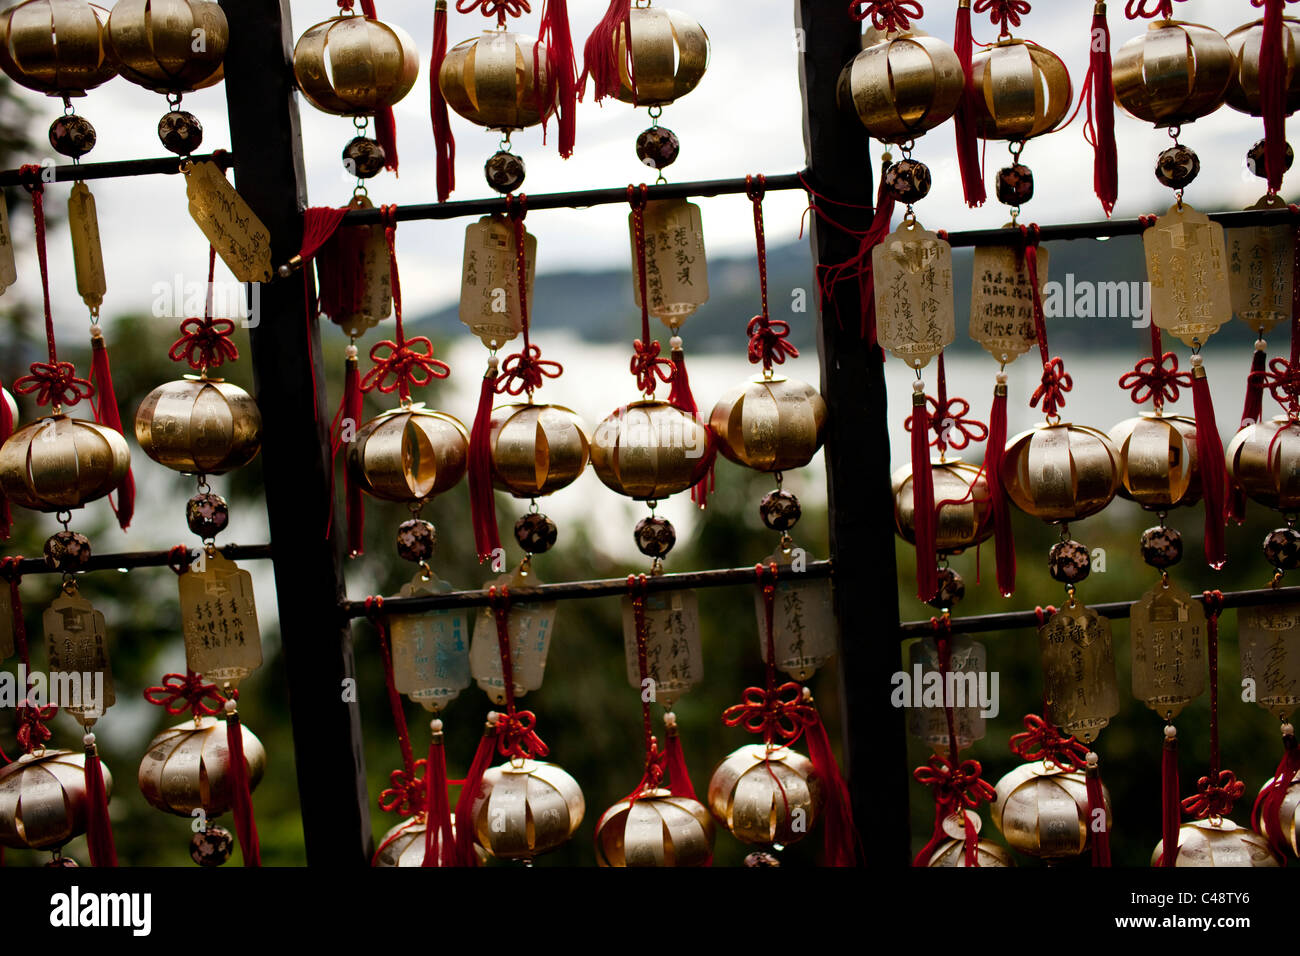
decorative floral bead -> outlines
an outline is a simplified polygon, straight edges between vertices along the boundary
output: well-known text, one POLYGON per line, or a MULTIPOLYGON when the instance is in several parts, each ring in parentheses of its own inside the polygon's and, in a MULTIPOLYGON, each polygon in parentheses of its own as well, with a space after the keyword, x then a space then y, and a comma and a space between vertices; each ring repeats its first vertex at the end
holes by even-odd
POLYGON ((53 149, 62 155, 72 158, 77 158, 89 152, 96 145, 97 135, 92 124, 83 117, 74 114, 59 117, 49 127, 49 141, 53 149))
POLYGON ((761 519, 766 527, 774 531, 785 532, 793 528, 801 518, 801 506, 798 499, 793 493, 779 489, 767 493, 761 500, 759 510, 761 519))
POLYGON ((186 111, 174 110, 161 117, 158 126, 158 136, 164 147, 169 151, 182 156, 189 155, 199 148, 203 139, 203 127, 195 115, 186 111))
POLYGON ((644 555, 654 558, 662 558, 670 552, 676 543, 676 531, 667 519, 656 516, 651 516, 638 521, 634 534, 638 550, 644 555))
POLYGON ((494 190, 503 194, 512 193, 523 185, 527 173, 523 158, 503 150, 490 157, 485 164, 485 175, 488 185, 494 190))
POLYGON ((1181 560, 1183 549, 1180 533, 1175 529, 1161 526, 1150 528, 1143 532, 1140 545, 1143 558, 1148 565, 1161 569, 1167 568, 1176 564, 1181 560))
POLYGON ((210 492, 197 494, 187 501, 186 512, 187 523, 191 532, 206 540, 214 537, 227 527, 229 519, 229 511, 227 502, 222 496, 210 492))
POLYGON ((1155 171, 1156 178, 1161 184, 1174 189, 1183 189, 1198 176, 1200 169, 1200 159, 1194 151, 1184 145, 1175 145, 1165 150, 1159 155, 1155 171))
POLYGON ((63 530, 56 533, 46 540, 44 547, 45 562, 50 567, 60 571, 71 572, 85 568, 91 557, 91 545, 89 539, 83 534, 67 530, 63 530))
POLYGON ((536 513, 529 513, 520 517, 516 522, 514 530, 516 540, 522 550, 529 554, 539 554, 548 551, 557 542, 558 532, 556 524, 544 514, 536 513))
POLYGON ((437 541, 437 535, 435 527, 432 523, 418 518, 414 518, 400 523, 396 537, 397 552, 402 559, 415 563, 425 562, 432 557, 437 541))
POLYGON ((638 137, 636 143, 636 154, 642 163, 654 169, 663 169, 675 162, 679 155, 680 145, 678 137, 671 130, 661 127, 655 127, 643 131, 638 137))
POLYGON ((952 607, 964 597, 965 591, 964 581, 958 572, 950 568, 941 568, 938 572, 938 589, 934 598, 928 604, 937 609, 947 609, 952 607))
POLYGON ((386 154, 381 144, 376 140, 364 137, 356 137, 347 143, 342 154, 343 163, 346 171, 351 175, 364 179, 372 178, 377 175, 385 168, 386 154))
POLYGON ((890 165, 884 173, 884 186, 898 201, 909 205, 924 198, 929 193, 932 183, 931 172, 925 164, 917 160, 905 158, 890 165))
POLYGON ((1048 562, 1049 571, 1053 579, 1064 584, 1075 584, 1086 578, 1090 571, 1090 553, 1085 546, 1073 539, 1057 543, 1050 549, 1048 562))
POLYGON ((999 202, 1009 206, 1018 207, 1029 202, 1034 197, 1034 178, 1032 170, 1023 164, 1016 163, 999 170, 996 183, 996 194, 999 202))
POLYGON ((1269 533, 1264 540, 1263 549, 1266 558, 1271 565, 1280 570, 1293 570, 1300 566, 1300 531, 1288 527, 1277 529, 1269 533))
POLYGON ((221 826, 209 825, 202 831, 194 834, 190 844, 190 856, 197 865, 208 867, 215 867, 224 864, 232 855, 234 843, 231 833, 221 826))

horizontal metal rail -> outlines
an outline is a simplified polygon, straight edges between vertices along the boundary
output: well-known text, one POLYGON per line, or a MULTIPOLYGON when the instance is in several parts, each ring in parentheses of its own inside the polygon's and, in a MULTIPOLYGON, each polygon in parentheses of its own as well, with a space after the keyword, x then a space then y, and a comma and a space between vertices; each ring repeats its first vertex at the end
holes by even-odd
MULTIPOLYGON (((1086 239, 1098 239, 1142 234, 1148 226, 1140 219, 1134 218, 1039 226, 1038 237, 1041 242, 1086 239)), ((1293 225, 1300 222, 1287 206, 1274 209, 1248 210, 1208 213, 1209 218, 1227 229, 1261 225, 1293 225)), ((958 231, 946 233, 946 239, 952 247, 1007 245, 1020 245, 1023 241, 1022 233, 1016 228, 997 228, 958 231)))
MULTIPOLYGON (((92 163, 83 163, 41 166, 39 174, 35 178, 43 182, 64 182, 163 174, 178 174, 183 158, 176 156, 158 158, 92 163)), ((223 150, 208 154, 198 154, 187 158, 194 162, 211 161, 224 170, 235 164, 234 154, 223 150)), ((7 187, 34 181, 31 175, 24 175, 20 169, 0 170, 0 186, 7 187)))
MULTIPOLYGON (((166 567, 171 565, 174 559, 172 550, 94 554, 80 571, 123 570, 150 567, 166 567)), ((219 553, 232 560, 256 560, 273 558, 271 544, 247 545, 232 545, 217 547, 219 553)), ((9 576, 38 574, 61 573, 48 565, 43 558, 25 558, 19 561, 15 569, 6 568, 4 574, 9 576)), ((199 548, 187 548, 188 559, 191 563, 197 560, 201 552, 199 548)))
MULTIPOLYGON (((952 617, 948 620, 951 633, 979 633, 1035 627, 1039 624, 1036 609, 1010 612, 952 617)), ((1256 606, 1277 603, 1300 602, 1300 586, 1295 587, 1265 588, 1223 593, 1223 608, 1256 606)), ((1087 607, 1108 618, 1115 619, 1129 618, 1134 601, 1087 604, 1087 607)), ((936 619, 903 622, 900 629, 903 639, 933 634, 936 629, 936 619)), ((1203 601, 1202 594, 1192 594, 1194 600, 1203 601)))
MULTIPOLYGON (((512 603, 584 599, 627 594, 627 577, 546 584, 530 588, 510 589, 512 603)), ((662 591, 689 588, 705 588, 757 584, 756 567, 647 575, 646 586, 648 591, 662 591)), ((489 602, 489 592, 484 589, 458 591, 408 598, 386 598, 383 603, 383 612, 412 613, 432 610, 486 606, 489 602)), ((823 560, 808 563, 803 570, 792 570, 790 566, 778 566, 778 580, 832 577, 832 562, 823 560)), ((368 612, 364 601, 345 601, 342 606, 346 615, 355 618, 366 616, 368 612)))

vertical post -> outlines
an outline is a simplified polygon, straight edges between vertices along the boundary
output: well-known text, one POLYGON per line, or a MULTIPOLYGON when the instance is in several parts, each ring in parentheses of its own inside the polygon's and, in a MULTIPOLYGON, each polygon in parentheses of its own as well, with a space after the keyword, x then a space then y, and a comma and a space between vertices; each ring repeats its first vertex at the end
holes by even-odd
MULTIPOLYGON (((854 815, 860 826, 877 819, 888 820, 886 828, 873 828, 872 843, 891 864, 905 862, 910 854, 904 713, 891 705, 892 674, 902 669, 885 382, 881 359, 858 333, 862 304, 856 283, 848 281, 829 289, 818 316, 822 392, 828 406, 828 431, 825 446, 836 613, 839 625, 845 751, 854 815)), ((802 53, 800 75, 804 104, 804 137, 811 186, 827 199, 818 203, 845 230, 864 232, 871 218, 873 179, 868 137, 857 117, 838 108, 836 90, 840 70, 861 50, 861 25, 849 15, 849 4, 840 0, 795 0, 795 25, 802 53)), ((811 239, 815 264, 840 264, 857 254, 859 241, 848 233, 822 223, 814 215, 811 239)))
MULTIPOLYGON (((263 471, 306 852, 309 865, 368 865, 372 844, 359 715, 356 703, 344 702, 344 683, 354 676, 350 628, 338 605, 344 594, 339 521, 332 521, 329 539, 324 538, 326 516, 332 514, 332 471, 318 327, 308 314, 300 276, 265 283, 257 292, 250 337, 256 395, 263 419, 263 471)), ((230 43, 225 59, 225 82, 237 188, 271 233, 273 263, 285 262, 299 249, 306 194, 299 121, 290 62, 291 24, 288 0, 220 0, 230 25, 230 43)))

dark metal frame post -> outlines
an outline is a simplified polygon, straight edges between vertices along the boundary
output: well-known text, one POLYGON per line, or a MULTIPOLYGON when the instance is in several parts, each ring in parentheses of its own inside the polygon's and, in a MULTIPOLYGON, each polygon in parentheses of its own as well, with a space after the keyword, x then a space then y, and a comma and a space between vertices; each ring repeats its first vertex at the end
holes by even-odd
MULTIPOLYGON (((274 564, 306 852, 309 865, 368 865, 372 842, 358 706, 344 701, 344 682, 354 677, 350 628, 339 604, 343 600, 342 545, 334 531, 324 539, 325 521, 332 508, 332 471, 318 327, 307 317, 301 275, 262 285, 250 337, 257 400, 263 417, 263 473, 274 564)), ((288 0, 220 0, 230 25, 230 44, 225 59, 225 82, 237 188, 273 236, 273 262, 284 262, 298 251, 306 194, 298 113, 290 64, 291 24, 288 0)))
MULTIPOLYGON (((845 749, 854 816, 860 827, 883 816, 890 826, 872 829, 872 844, 890 863, 904 863, 910 854, 904 713, 890 705, 891 677, 901 669, 886 391, 882 362, 859 334, 861 304, 856 282, 837 283, 820 305, 819 340, 823 392, 829 411, 825 450, 836 611, 839 624, 845 749)), ((868 138, 857 118, 838 109, 835 88, 841 70, 861 48, 861 25, 850 17, 843 0, 795 0, 795 25, 802 52, 800 75, 804 104, 804 132, 810 185, 828 200, 818 204, 844 229, 862 232, 871 218, 873 179, 868 138)), ((858 253, 858 242, 852 235, 813 219, 812 242, 815 264, 843 263, 858 253)))

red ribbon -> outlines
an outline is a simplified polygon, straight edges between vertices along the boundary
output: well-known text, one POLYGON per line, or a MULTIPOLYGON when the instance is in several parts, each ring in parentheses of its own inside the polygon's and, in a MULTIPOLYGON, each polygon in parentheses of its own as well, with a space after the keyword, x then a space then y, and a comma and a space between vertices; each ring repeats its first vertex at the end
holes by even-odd
POLYGON ((13 389, 20 394, 36 393, 36 402, 40 405, 73 406, 82 399, 91 397, 96 391, 88 379, 77 377, 73 363, 62 361, 52 361, 48 363, 35 362, 30 367, 30 373, 15 380, 13 389))
POLYGON ((411 770, 399 769, 392 771, 390 775, 390 786, 381 792, 378 802, 379 808, 385 812, 393 812, 404 817, 423 812, 425 808, 425 780, 422 772, 428 764, 425 758, 415 761, 411 770))
MULTIPOLYGON (((945 398, 941 401, 927 394, 926 401, 929 408, 930 426, 936 437, 929 443, 959 450, 965 449, 971 442, 983 442, 988 436, 988 426, 970 417, 971 405, 966 399, 958 397, 945 398)), ((912 431, 913 416, 909 416, 904 423, 905 430, 912 431)))
POLYGON ((919 20, 923 15, 923 9, 918 0, 855 0, 850 5, 850 15, 855 19, 861 21, 870 18, 873 26, 878 30, 892 33, 909 29, 911 20, 919 20))
POLYGON ((1248 377, 1251 383, 1267 389, 1276 401, 1294 416, 1300 411, 1300 365, 1294 365, 1285 358, 1278 357, 1269 361, 1267 371, 1257 373, 1252 371, 1248 377))
POLYGON ((1119 380, 1120 387, 1131 392, 1132 402, 1142 405, 1150 399, 1158 409, 1166 402, 1178 401, 1180 388, 1192 388, 1192 373, 1179 371, 1177 355, 1173 352, 1165 352, 1158 359, 1154 356, 1145 357, 1136 363, 1133 370, 1124 374, 1119 380))
POLYGON ((661 347, 657 340, 647 342, 637 339, 634 343, 634 353, 629 366, 630 372, 635 376, 638 388, 642 393, 653 396, 658 381, 671 383, 675 369, 672 359, 660 357, 661 347))
POLYGON ((404 397, 408 396, 410 386, 426 387, 434 378, 445 378, 451 372, 447 364, 433 357, 433 345, 426 336, 418 336, 400 344, 391 340, 384 340, 375 344, 368 355, 374 364, 361 380, 361 391, 367 392, 377 388, 382 393, 388 394, 400 390, 404 397))
POLYGON ((456 8, 459 13, 466 14, 479 8, 484 16, 490 18, 495 16, 501 26, 505 25, 507 16, 517 18, 531 11, 529 0, 457 0, 456 8))
POLYGON ((525 350, 506 357, 500 367, 500 373, 495 389, 500 394, 520 395, 526 391, 529 395, 542 385, 544 377, 558 378, 564 369, 560 363, 541 359, 540 347, 530 343, 525 350))
POLYGON ((1125 9, 1126 16, 1130 19, 1135 19, 1139 18, 1169 20, 1173 18, 1173 0, 1128 0, 1125 9))
POLYGON ((161 685, 149 687, 144 692, 145 699, 151 703, 163 707, 169 715, 178 715, 190 709, 196 716, 214 716, 221 712, 225 699, 215 684, 203 681, 202 676, 188 670, 185 675, 174 673, 165 674, 161 685), (215 706, 206 705, 203 700, 212 700, 215 706))
POLYGON ((802 686, 794 682, 788 682, 770 690, 758 687, 747 687, 742 695, 742 702, 727 708, 722 715, 723 723, 728 726, 742 725, 750 733, 763 735, 765 739, 781 738, 787 745, 793 744, 816 719, 816 709, 811 705, 803 702, 802 686))
POLYGON ((766 370, 770 370, 773 364, 783 364, 786 357, 797 358, 799 354, 798 349, 786 340, 790 331, 789 323, 782 320, 771 321, 767 315, 759 315, 752 318, 747 327, 747 333, 749 337, 748 352, 749 361, 753 364, 762 364, 766 370))
POLYGON ((1011 751, 1026 761, 1051 763, 1064 770, 1083 770, 1086 766, 1087 747, 1071 736, 1066 738, 1052 723, 1037 715, 1028 713, 1023 720, 1026 731, 1012 736, 1009 741, 1011 751))
POLYGON ((982 766, 977 760, 969 759, 956 764, 948 758, 935 753, 928 762, 914 770, 913 776, 921 784, 935 788, 935 803, 950 809, 953 813, 959 808, 975 810, 984 802, 990 802, 997 796, 994 787, 982 779, 982 766))
POLYGON ((1010 26, 1021 26, 1021 17, 1028 14, 1031 8, 1030 3, 1025 0, 976 0, 972 9, 975 14, 989 13, 992 24, 1000 28, 1000 36, 1004 37, 1010 34, 1010 26))
POLYGON ((1056 416, 1065 403, 1064 393, 1072 391, 1072 379, 1065 369, 1063 361, 1060 357, 1054 357, 1044 364, 1041 379, 1030 400, 1030 407, 1037 407, 1041 400, 1044 414, 1050 417, 1056 416))
POLYGON ((45 724, 54 717, 58 709, 55 705, 36 707, 26 698, 17 709, 17 717, 18 727, 16 733, 17 741, 25 753, 30 753, 43 747, 44 743, 50 739, 53 734, 45 724))
POLYGON ((512 710, 500 716, 497 724, 498 732, 498 752, 505 758, 531 759, 548 756, 549 749, 535 731, 536 718, 533 712, 526 710, 516 711, 512 710))
POLYGON ((186 318, 180 325, 181 336, 173 343, 168 356, 174 361, 184 360, 195 370, 220 367, 224 362, 237 360, 239 352, 231 339, 234 329, 234 322, 229 319, 215 319, 209 316, 201 318, 194 317, 186 318))
POLYGON ((1231 770, 1222 770, 1215 776, 1203 776, 1198 782, 1198 793, 1183 800, 1181 804, 1185 813, 1198 819, 1205 819, 1209 817, 1225 817, 1231 812, 1234 802, 1244 794, 1245 784, 1237 779, 1231 770))

